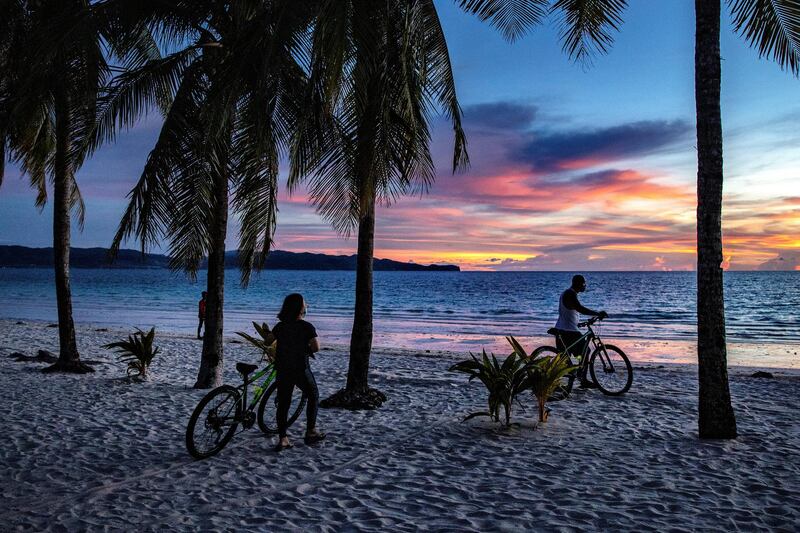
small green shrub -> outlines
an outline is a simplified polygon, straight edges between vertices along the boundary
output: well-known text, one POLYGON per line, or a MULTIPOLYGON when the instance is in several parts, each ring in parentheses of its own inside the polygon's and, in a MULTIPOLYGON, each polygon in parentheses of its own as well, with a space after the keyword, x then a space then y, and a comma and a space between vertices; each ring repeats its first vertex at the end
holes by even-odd
POLYGON ((262 360, 273 362, 275 358, 277 343, 267 323, 263 322, 260 326, 256 321, 252 323, 259 337, 255 337, 243 332, 234 332, 257 348, 262 353, 262 360))
POLYGON ((524 391, 531 390, 538 403, 539 422, 544 422, 547 418, 546 401, 558 386, 562 377, 576 368, 570 364, 568 357, 560 355, 556 356, 543 356, 533 360, 513 336, 506 338, 514 350, 501 364, 493 354, 487 355, 484 349, 480 358, 470 352, 470 359, 457 363, 450 367, 451 371, 460 372, 469 375, 469 380, 478 379, 483 383, 488 392, 488 411, 474 412, 465 417, 464 421, 480 416, 487 416, 499 423, 502 409, 505 425, 509 427, 513 404, 524 391))
POLYGON ((154 357, 160 352, 160 348, 154 346, 154 342, 155 328, 153 327, 147 334, 138 328, 132 335, 129 335, 127 340, 110 343, 102 346, 103 348, 116 351, 121 362, 127 363, 127 373, 128 377, 143 379, 148 379, 149 375, 148 373, 149 367, 154 357))
POLYGON ((548 415, 546 404, 548 400, 559 386, 563 377, 579 367, 572 365, 567 353, 563 352, 553 356, 542 356, 532 360, 521 345, 512 336, 507 338, 518 357, 529 360, 530 364, 526 365, 525 369, 528 374, 527 384, 537 401, 538 406, 539 422, 546 422, 548 415))
POLYGON ((465 417, 464 421, 480 416, 487 416, 496 422, 500 422, 501 410, 504 417, 505 425, 509 427, 513 403, 519 394, 523 392, 529 387, 527 366, 530 362, 514 353, 508 356, 501 365, 494 354, 488 355, 484 349, 480 358, 470 352, 471 358, 449 367, 451 371, 466 373, 469 377, 469 382, 476 378, 483 383, 488 392, 488 411, 474 412, 465 417))

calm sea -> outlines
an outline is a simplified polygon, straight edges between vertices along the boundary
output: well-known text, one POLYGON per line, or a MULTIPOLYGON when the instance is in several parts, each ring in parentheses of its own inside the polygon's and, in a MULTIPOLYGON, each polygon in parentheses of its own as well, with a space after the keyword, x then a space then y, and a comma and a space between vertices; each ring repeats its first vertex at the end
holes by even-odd
MULTIPOLYGON (((570 284, 571 273, 533 272, 375 272, 375 345, 463 351, 503 346, 505 334, 523 337, 542 336, 555 322, 559 293, 570 284)), ((72 274, 75 319, 80 322, 131 327, 156 327, 161 330, 191 333, 196 326, 197 299, 204 286, 204 271, 195 284, 182 275, 159 269, 147 270, 73 269, 72 274)), ((674 340, 692 338, 696 333, 695 274, 690 272, 587 272, 588 290, 580 296, 583 304, 591 308, 607 310, 613 318, 604 322, 604 336, 674 340)), ((238 285, 238 271, 227 270, 225 334, 251 328, 250 321, 266 321, 272 325, 283 298, 288 292, 302 292, 310 305, 308 317, 328 342, 345 342, 350 338, 355 272, 293 271, 267 271, 254 278, 247 290, 238 285)), ((725 279, 726 311, 729 340, 800 344, 800 272, 727 272, 725 279)), ((5 269, 0 269, 0 317, 54 321, 57 317, 52 272, 48 269, 5 269)))

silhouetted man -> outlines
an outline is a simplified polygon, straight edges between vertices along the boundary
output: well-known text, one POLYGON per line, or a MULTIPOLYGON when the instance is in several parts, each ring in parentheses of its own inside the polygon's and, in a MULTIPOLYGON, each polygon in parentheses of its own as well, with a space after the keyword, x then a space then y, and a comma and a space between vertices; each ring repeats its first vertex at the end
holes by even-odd
POLYGON ((203 291, 201 295, 201 299, 198 303, 198 316, 199 322, 197 330, 197 338, 200 339, 202 338, 201 334, 201 330, 204 325, 206 313, 206 302, 207 292, 203 291))
MULTIPOLYGON (((559 316, 555 328, 558 332, 557 339, 557 350, 562 351, 568 347, 571 354, 576 357, 583 356, 586 340, 578 342, 582 335, 578 327, 579 315, 582 314, 604 318, 609 315, 604 311, 595 311, 585 307, 578 301, 578 293, 586 291, 586 281, 582 275, 575 275, 572 279, 572 285, 562 293, 559 302, 559 316)), ((585 370, 579 376, 582 388, 596 388, 595 384, 586 378, 585 370)))

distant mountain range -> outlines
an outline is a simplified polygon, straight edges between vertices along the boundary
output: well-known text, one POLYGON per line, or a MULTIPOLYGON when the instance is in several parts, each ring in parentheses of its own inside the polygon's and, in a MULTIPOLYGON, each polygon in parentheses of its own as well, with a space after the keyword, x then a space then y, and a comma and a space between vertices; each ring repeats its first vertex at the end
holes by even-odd
MULTIPOLYGON (((121 250, 113 264, 108 262, 108 248, 71 248, 70 263, 72 268, 168 268, 169 256, 157 254, 148 254, 144 256, 138 251, 129 249, 121 250)), ((281 270, 356 270, 356 255, 332 255, 309 253, 299 253, 277 250, 270 252, 264 269, 281 270)), ((0 245, 0 267, 51 267, 53 263, 53 248, 34 248, 19 246, 0 245)), ((457 265, 426 265, 382 259, 374 259, 374 271, 460 271, 457 265)), ((228 251, 226 255, 226 268, 238 268, 238 255, 236 251, 228 251)))

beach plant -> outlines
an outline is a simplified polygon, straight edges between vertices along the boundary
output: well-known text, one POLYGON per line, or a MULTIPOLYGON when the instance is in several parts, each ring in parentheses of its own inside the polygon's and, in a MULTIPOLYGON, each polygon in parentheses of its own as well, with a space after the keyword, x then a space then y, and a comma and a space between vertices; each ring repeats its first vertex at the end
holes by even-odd
POLYGON ((496 422, 501 422, 501 415, 505 426, 511 426, 512 407, 517 397, 530 387, 530 360, 512 352, 501 364, 493 353, 488 356, 484 348, 480 357, 470 352, 470 358, 451 366, 449 370, 468 374, 470 382, 475 379, 479 380, 486 388, 488 392, 488 410, 471 413, 465 417, 464 421, 477 417, 487 416, 496 422))
POLYGON ((526 384, 537 401, 539 422, 546 422, 549 414, 546 404, 559 386, 563 377, 578 368, 577 364, 573 365, 567 352, 563 352, 553 355, 544 355, 531 359, 530 356, 516 339, 512 336, 507 338, 517 356, 522 359, 527 359, 531 362, 525 368, 528 374, 526 384))
POLYGON ((256 321, 252 322, 258 336, 257 338, 245 332, 234 332, 247 341, 259 350, 262 354, 262 359, 271 362, 275 360, 277 346, 277 342, 266 321, 259 325, 256 321))
POLYGON ((127 364, 127 375, 132 378, 146 380, 149 376, 149 368, 152 361, 156 355, 160 352, 160 348, 154 346, 155 326, 146 333, 138 328, 125 340, 110 343, 102 346, 103 348, 116 351, 120 361, 127 364))

